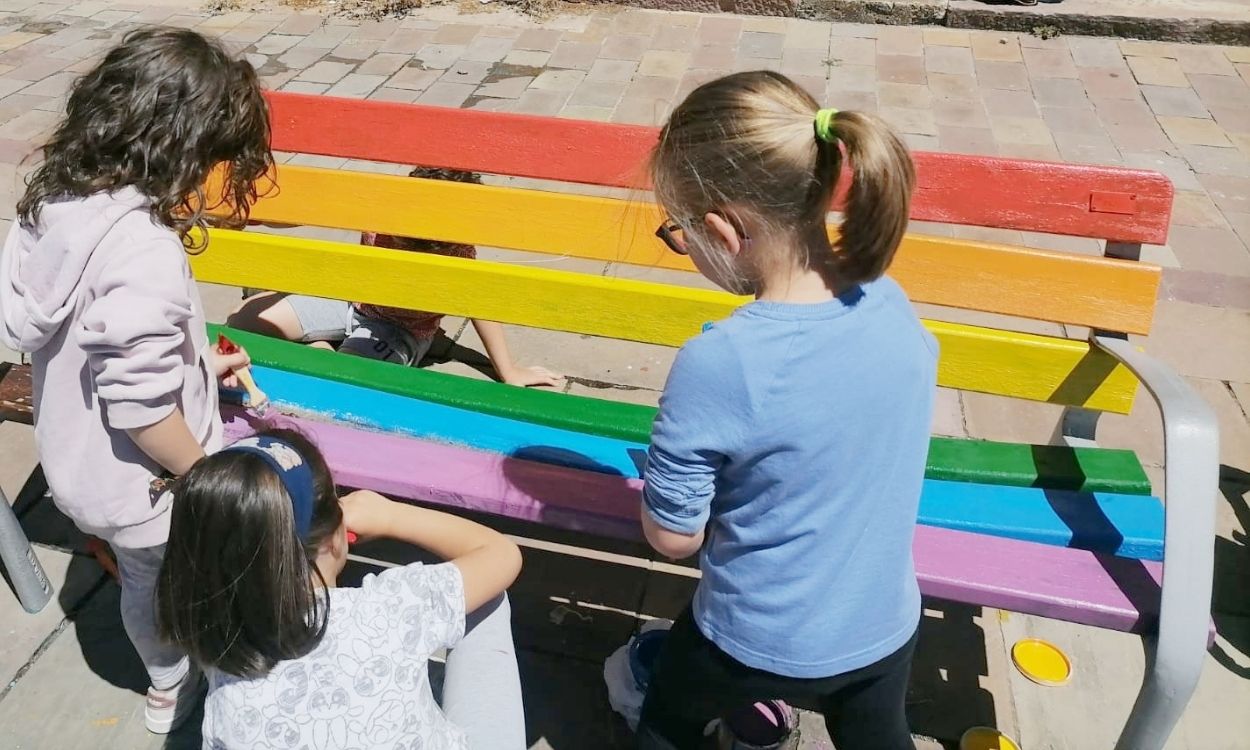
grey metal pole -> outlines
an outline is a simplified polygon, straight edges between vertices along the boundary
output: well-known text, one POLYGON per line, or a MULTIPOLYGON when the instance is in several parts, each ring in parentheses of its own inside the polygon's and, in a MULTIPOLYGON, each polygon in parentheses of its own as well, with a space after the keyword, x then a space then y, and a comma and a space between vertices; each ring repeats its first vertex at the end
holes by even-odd
POLYGON ((35 554, 5 494, 0 489, 0 557, 20 602, 26 611, 33 614, 42 610, 52 596, 53 588, 35 554))
POLYGON ((1154 657, 1148 660, 1144 682, 1115 750, 1162 750, 1196 689, 1207 655, 1213 584, 1214 546, 1220 453, 1218 422, 1212 409, 1183 378, 1162 363, 1141 352, 1127 340, 1096 336, 1093 342, 1130 368, 1157 401, 1163 418, 1165 451, 1165 548, 1158 634, 1145 640, 1154 657))

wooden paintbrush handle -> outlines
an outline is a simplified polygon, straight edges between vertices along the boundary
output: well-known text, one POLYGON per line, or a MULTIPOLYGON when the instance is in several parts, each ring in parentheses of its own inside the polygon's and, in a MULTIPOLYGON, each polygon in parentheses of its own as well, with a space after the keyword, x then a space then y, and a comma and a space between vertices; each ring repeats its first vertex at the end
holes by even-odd
POLYGON ((267 401, 267 397, 257 386, 248 367, 242 367, 232 370, 248 393, 251 404, 255 406, 267 401))

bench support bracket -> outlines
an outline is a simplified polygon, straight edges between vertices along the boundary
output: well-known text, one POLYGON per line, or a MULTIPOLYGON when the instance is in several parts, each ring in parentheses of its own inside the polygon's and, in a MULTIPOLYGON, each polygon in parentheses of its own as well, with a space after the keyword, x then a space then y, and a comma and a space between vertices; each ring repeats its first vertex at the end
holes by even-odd
POLYGON ((1064 410, 1060 424, 1060 437, 1064 445, 1073 448, 1097 448, 1096 433, 1100 412, 1079 407, 1069 407, 1064 410))
MULTIPOLYGON (((1097 448, 1096 430, 1100 412, 1076 407, 1069 407, 1064 410, 1057 435, 1064 445, 1074 448, 1097 448)), ((1141 244, 1107 241, 1105 246, 1104 257, 1124 260, 1139 261, 1141 254, 1141 244)), ((1095 330, 1094 335, 1103 336, 1124 336, 1121 334, 1095 330)))
POLYGON ((1128 367, 1138 377, 1159 405, 1164 425, 1165 461, 1165 550, 1158 636, 1145 641, 1148 653, 1145 680, 1115 750, 1162 750, 1197 686, 1207 652, 1211 607, 1216 505, 1219 470, 1219 436, 1215 415, 1184 379, 1166 365, 1145 354, 1125 339, 1095 335, 1092 342, 1128 367))

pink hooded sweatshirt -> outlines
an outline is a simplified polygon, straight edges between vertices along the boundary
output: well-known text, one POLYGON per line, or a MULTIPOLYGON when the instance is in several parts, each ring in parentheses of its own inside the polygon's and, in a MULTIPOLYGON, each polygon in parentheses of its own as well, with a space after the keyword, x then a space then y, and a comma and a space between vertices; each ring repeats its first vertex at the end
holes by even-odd
POLYGON ((0 337, 6 345, 30 354, 33 366, 35 429, 40 459, 56 504, 81 529, 120 547, 141 548, 166 543, 169 529, 169 494, 152 491, 152 480, 165 471, 134 444, 125 430, 156 424, 179 406, 192 432, 209 453, 221 448, 222 428, 202 305, 183 247, 175 233, 155 223, 148 212, 150 200, 134 188, 46 204, 34 230, 15 223, 6 239, 0 263, 0 337))

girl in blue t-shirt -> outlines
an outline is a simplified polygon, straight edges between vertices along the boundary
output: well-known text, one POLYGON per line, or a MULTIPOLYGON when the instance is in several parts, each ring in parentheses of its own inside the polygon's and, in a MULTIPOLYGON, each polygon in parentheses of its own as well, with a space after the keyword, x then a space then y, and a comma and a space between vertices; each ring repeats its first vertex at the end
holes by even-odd
POLYGON ((682 347, 665 386, 645 473, 643 525, 650 544, 671 558, 700 553, 701 581, 690 609, 679 618, 663 649, 643 709, 639 738, 643 748, 699 748, 708 723, 742 704, 794 702, 820 706, 836 746, 856 750, 913 748, 903 706, 920 613, 912 543, 926 459, 936 376, 937 344, 921 326, 899 286, 884 276, 907 226, 914 171, 907 149, 882 121, 868 114, 823 109, 797 84, 774 72, 739 73, 702 85, 674 110, 652 157, 655 191, 669 218, 656 234, 720 287, 756 298, 682 347), (844 166, 851 176, 839 238, 830 243, 826 216, 844 166))

